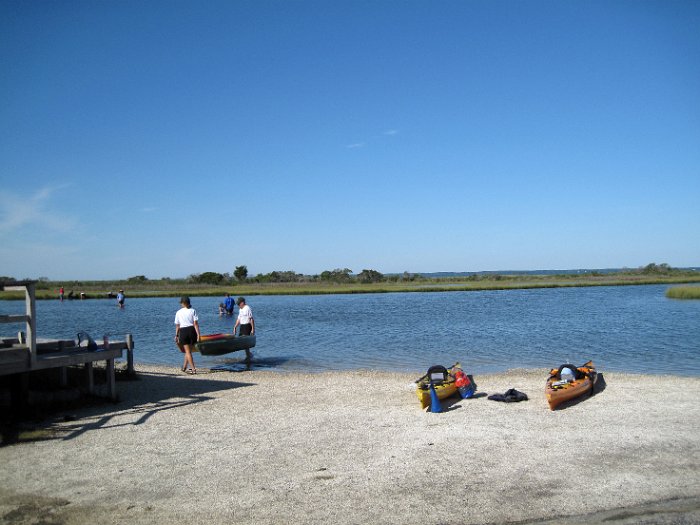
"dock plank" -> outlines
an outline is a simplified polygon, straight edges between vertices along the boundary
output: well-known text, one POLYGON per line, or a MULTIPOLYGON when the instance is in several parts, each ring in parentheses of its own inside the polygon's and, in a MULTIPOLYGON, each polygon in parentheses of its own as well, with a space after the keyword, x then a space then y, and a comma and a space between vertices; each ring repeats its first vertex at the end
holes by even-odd
POLYGON ((109 348, 105 350, 103 345, 99 344, 96 350, 90 351, 83 347, 63 347, 55 351, 39 354, 33 366, 29 362, 29 348, 25 345, 17 345, 7 348, 0 348, 0 376, 24 372, 85 364, 91 362, 112 360, 123 357, 123 349, 127 349, 127 343, 122 341, 109 342, 109 348))

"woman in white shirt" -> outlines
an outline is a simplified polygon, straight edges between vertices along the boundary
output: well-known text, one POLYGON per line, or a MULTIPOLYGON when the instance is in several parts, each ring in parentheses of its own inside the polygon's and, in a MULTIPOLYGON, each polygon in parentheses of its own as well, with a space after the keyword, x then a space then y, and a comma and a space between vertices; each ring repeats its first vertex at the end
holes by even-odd
POLYGON ((192 349, 194 344, 198 342, 200 335, 197 312, 191 305, 189 297, 183 296, 180 302, 182 307, 176 312, 175 319, 176 330, 175 341, 180 349, 185 355, 182 370, 183 372, 187 371, 191 374, 196 374, 196 370, 192 355, 192 349), (189 364, 189 371, 187 368, 189 364))
POLYGON ((239 336, 255 335, 255 325, 251 308, 246 303, 244 297, 239 297, 237 301, 239 308, 239 312, 238 317, 233 329, 233 333, 236 334, 236 329, 240 326, 239 336))

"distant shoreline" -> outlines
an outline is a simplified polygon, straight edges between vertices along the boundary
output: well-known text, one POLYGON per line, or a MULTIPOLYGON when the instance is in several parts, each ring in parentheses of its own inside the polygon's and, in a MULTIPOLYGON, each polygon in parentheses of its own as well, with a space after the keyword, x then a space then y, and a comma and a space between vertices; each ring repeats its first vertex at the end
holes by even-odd
MULTIPOLYGON (((683 272, 678 274, 662 275, 623 274, 618 273, 602 274, 508 275, 494 274, 466 277, 423 278, 412 281, 365 283, 338 283, 316 282, 288 283, 240 283, 224 285, 191 284, 183 281, 158 280, 133 283, 126 281, 37 282, 36 298, 42 300, 58 300, 58 288, 64 286, 66 301, 71 290, 76 300, 80 300, 80 292, 84 293, 86 299, 107 299, 119 289, 124 289, 128 298, 178 297, 183 295, 196 296, 223 296, 227 293, 234 295, 315 295, 342 294, 475 291, 511 290, 578 287, 653 285, 668 285, 700 283, 700 272, 683 272)), ((24 300, 24 293, 1 291, 0 300, 24 300)))

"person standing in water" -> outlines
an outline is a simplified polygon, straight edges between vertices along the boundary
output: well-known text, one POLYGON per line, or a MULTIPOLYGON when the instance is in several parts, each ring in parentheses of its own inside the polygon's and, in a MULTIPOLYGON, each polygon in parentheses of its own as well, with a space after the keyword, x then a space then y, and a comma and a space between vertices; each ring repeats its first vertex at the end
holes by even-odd
POLYGON ((231 297, 229 293, 226 293, 224 303, 223 303, 225 308, 226 314, 230 316, 233 315, 234 309, 234 301, 232 297, 231 297))
POLYGON ((246 303, 244 297, 239 297, 237 301, 239 308, 239 312, 238 317, 233 329, 233 333, 236 334, 236 329, 240 326, 239 336, 255 335, 255 324, 251 308, 246 303))
POLYGON ((116 297, 119 309, 120 308, 124 308, 125 297, 124 292, 124 291, 120 289, 116 297))
POLYGON ((193 345, 198 342, 200 335, 200 331, 197 312, 191 305, 189 297, 183 296, 180 301, 181 307, 176 313, 175 318, 175 324, 176 328, 175 341, 181 352, 185 353, 183 366, 181 370, 192 374, 196 374, 196 369, 192 355, 193 345))

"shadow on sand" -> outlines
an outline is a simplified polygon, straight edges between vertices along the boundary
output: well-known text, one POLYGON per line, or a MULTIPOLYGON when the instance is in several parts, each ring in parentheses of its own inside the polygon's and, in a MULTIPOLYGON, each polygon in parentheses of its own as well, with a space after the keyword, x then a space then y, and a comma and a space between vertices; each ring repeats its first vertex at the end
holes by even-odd
POLYGON ((255 356, 253 360, 246 360, 245 358, 225 357, 218 360, 217 363, 210 367, 210 370, 215 371, 235 372, 269 370, 276 369, 286 363, 291 359, 283 356, 265 357, 255 356))
POLYGON ((136 376, 117 375, 119 400, 114 402, 99 397, 84 395, 65 403, 34 407, 23 413, 15 414, 13 418, 4 418, 0 423, 1 446, 50 439, 71 440, 86 432, 123 426, 141 426, 157 413, 199 403, 213 399, 210 393, 251 386, 253 383, 222 379, 218 373, 216 380, 207 378, 207 371, 192 377, 178 371, 173 373, 141 372, 137 370, 136 376))

